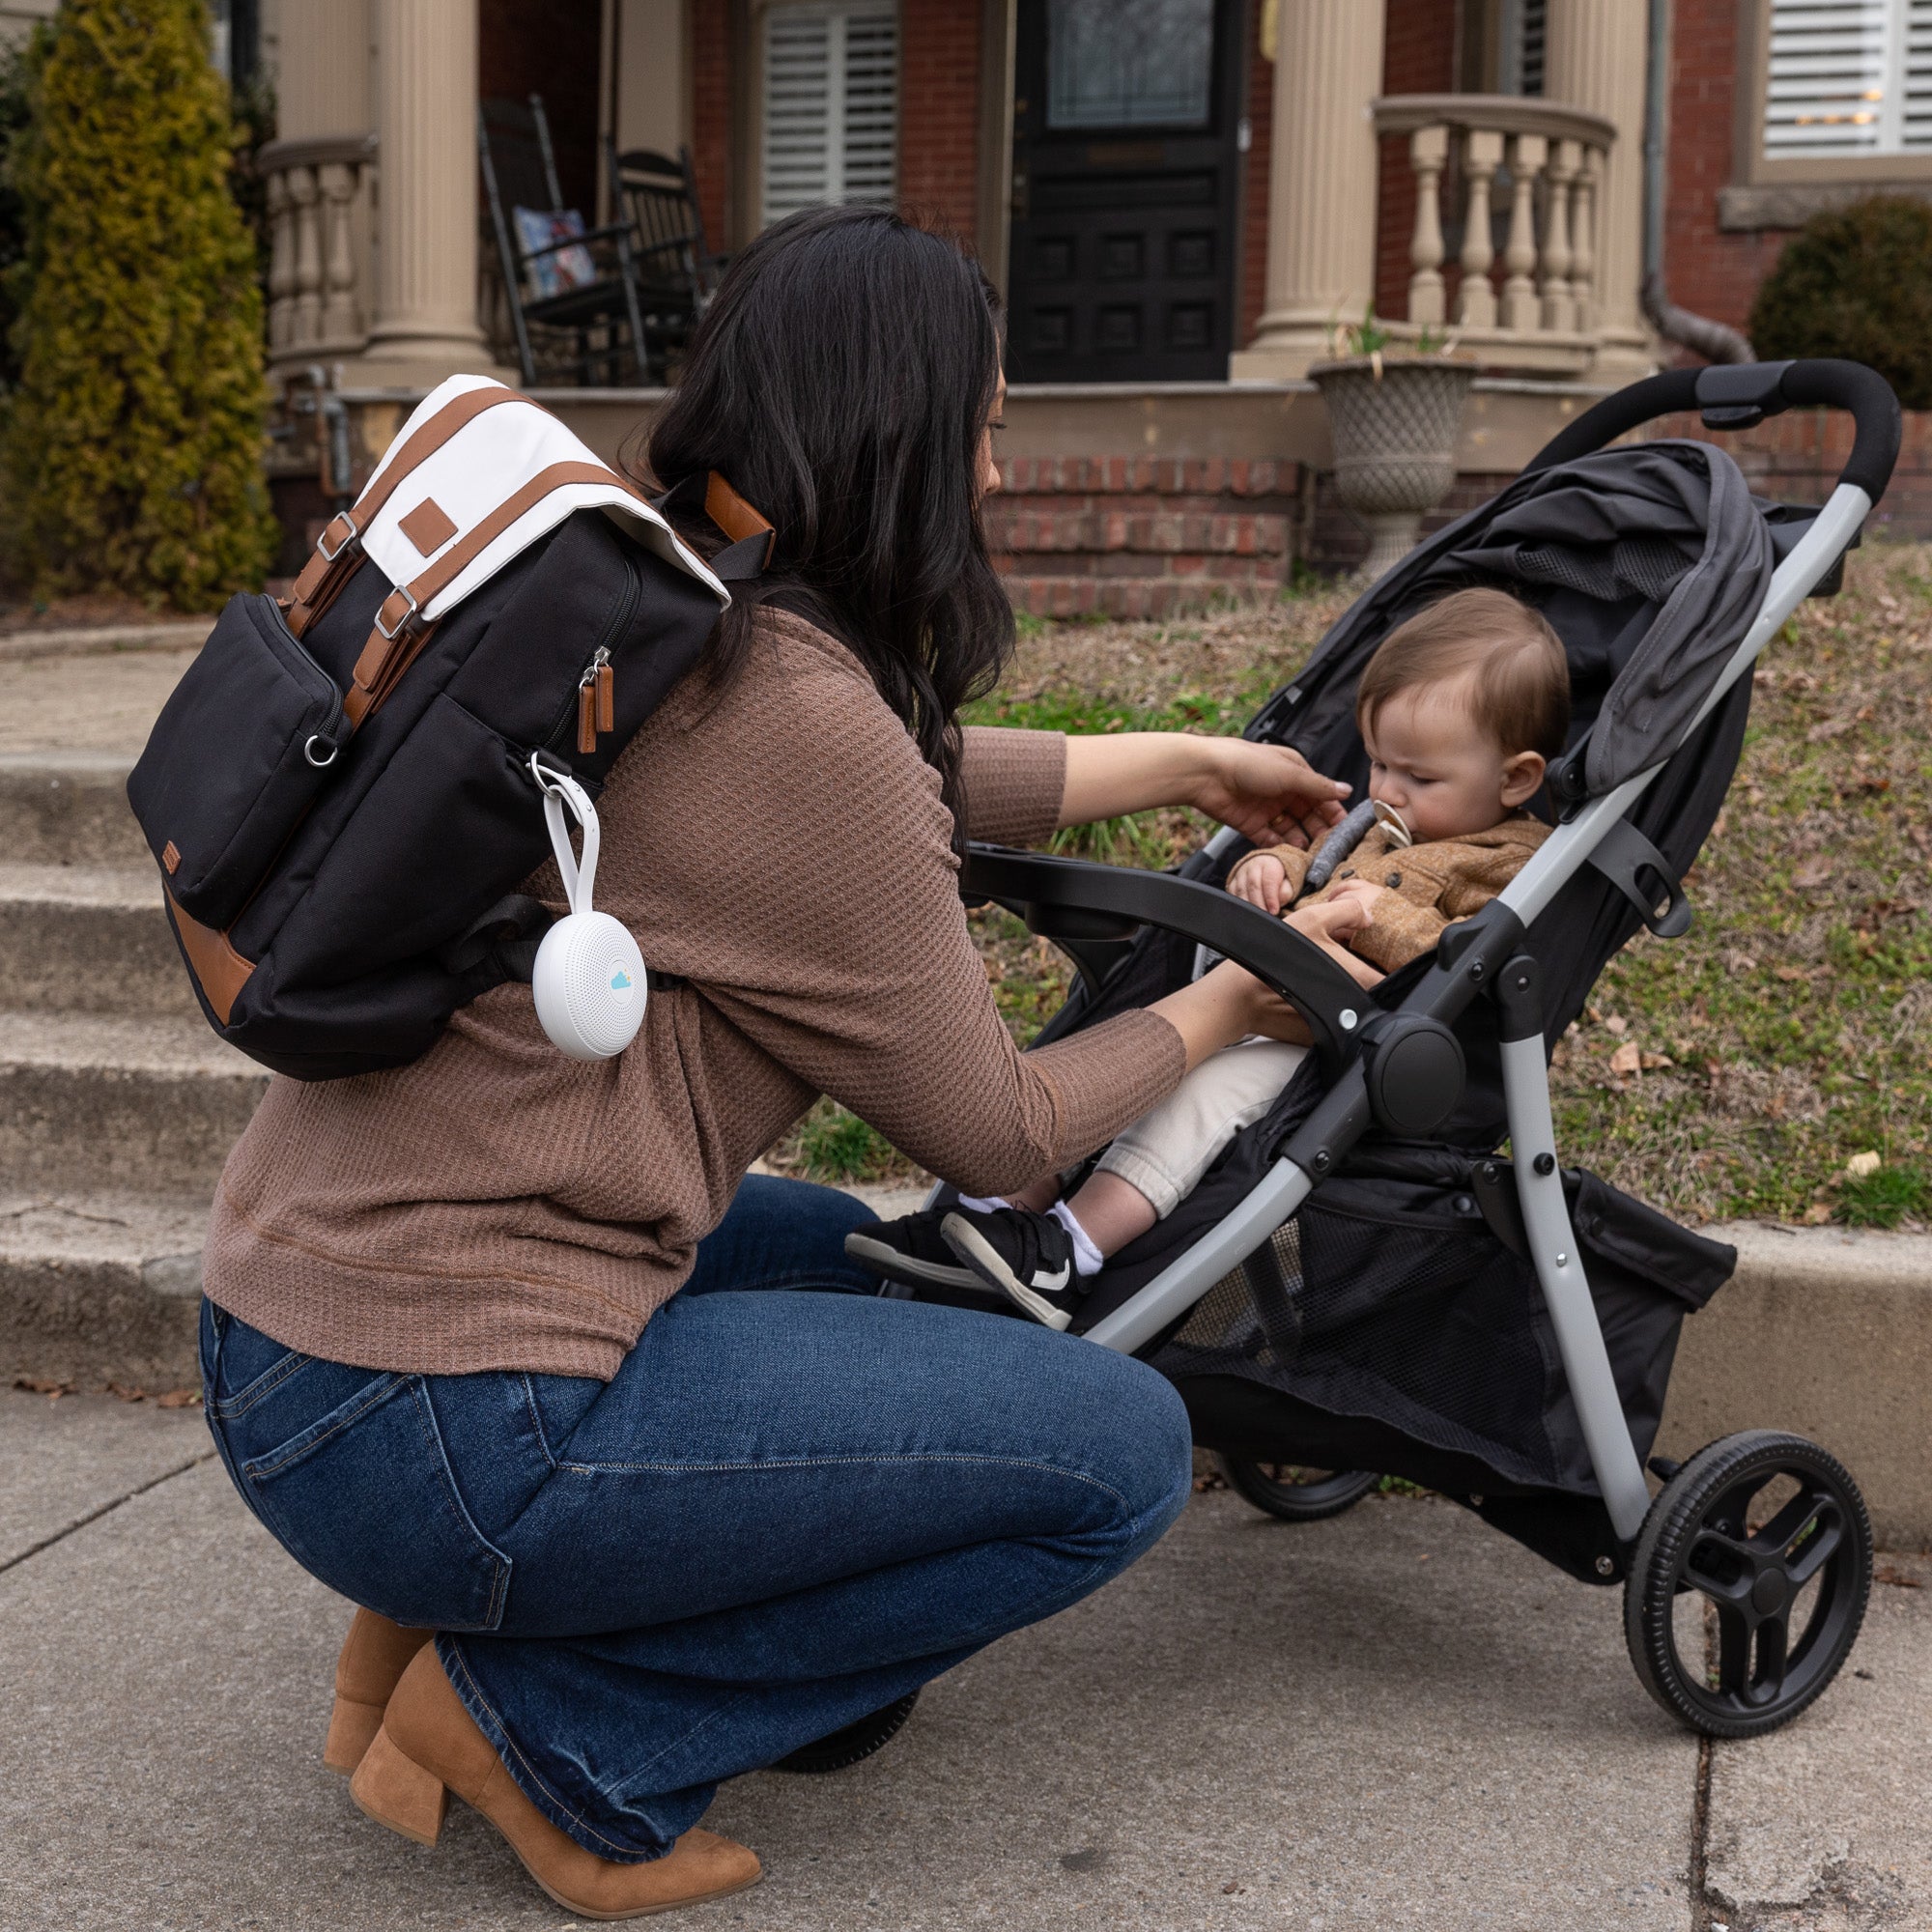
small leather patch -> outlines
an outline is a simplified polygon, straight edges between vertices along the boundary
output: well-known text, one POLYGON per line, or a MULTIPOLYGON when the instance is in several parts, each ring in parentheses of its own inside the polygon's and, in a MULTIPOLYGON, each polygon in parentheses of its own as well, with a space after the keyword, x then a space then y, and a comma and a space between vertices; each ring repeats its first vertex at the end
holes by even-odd
POLYGON ((434 499, 425 497, 414 509, 399 519, 398 528, 426 558, 438 551, 457 533, 457 526, 434 499))
POLYGON ((162 861, 167 873, 171 876, 178 870, 181 860, 181 855, 175 843, 170 839, 163 848, 162 861))

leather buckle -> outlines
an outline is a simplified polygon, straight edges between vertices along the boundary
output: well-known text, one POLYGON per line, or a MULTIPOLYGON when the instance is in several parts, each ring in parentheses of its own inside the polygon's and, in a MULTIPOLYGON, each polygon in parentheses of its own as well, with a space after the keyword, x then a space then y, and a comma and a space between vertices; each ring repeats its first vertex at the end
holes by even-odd
POLYGON ((359 531, 351 514, 344 510, 332 518, 318 539, 317 550, 326 563, 331 563, 352 544, 359 540, 359 531), (333 549, 329 548, 329 538, 339 526, 344 529, 333 549))
POLYGON ((408 587, 399 585, 386 598, 377 613, 375 629, 385 639, 392 641, 406 629, 413 625, 418 613, 415 598, 408 587), (390 622, 389 615, 391 607, 399 597, 406 601, 406 606, 390 622))

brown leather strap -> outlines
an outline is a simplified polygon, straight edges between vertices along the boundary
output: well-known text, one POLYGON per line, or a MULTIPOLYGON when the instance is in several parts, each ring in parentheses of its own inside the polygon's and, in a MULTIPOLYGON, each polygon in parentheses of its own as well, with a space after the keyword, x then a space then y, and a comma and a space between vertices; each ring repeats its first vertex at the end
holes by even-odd
POLYGON ((714 470, 708 474, 703 509, 711 522, 734 544, 753 536, 772 534, 774 526, 742 497, 722 474, 714 470))
POLYGON ((349 512, 338 514, 324 530, 316 551, 295 582, 286 613, 291 630, 298 639, 327 611, 359 567, 362 557, 360 533, 366 530, 404 480, 465 427, 489 409, 513 401, 541 409, 523 393, 495 386, 466 392, 450 401, 412 435, 390 463, 374 477, 349 512))
POLYGON ((256 966, 238 953, 225 933, 205 926, 185 914, 164 886, 169 910, 188 967, 210 1007, 221 1024, 228 1025, 235 1002, 256 966))
POLYGON ((383 699, 422 648, 432 626, 420 615, 427 605, 518 520, 558 489, 581 483, 616 484, 637 495, 603 464, 575 461, 553 465, 537 473, 407 586, 392 591, 378 612, 378 622, 356 662, 344 708, 353 730, 383 699))

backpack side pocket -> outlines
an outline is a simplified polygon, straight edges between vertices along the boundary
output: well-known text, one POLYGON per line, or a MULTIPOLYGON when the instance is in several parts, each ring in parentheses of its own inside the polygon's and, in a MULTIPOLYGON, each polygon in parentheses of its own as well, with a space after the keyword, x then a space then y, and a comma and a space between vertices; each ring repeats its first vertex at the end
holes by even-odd
POLYGON ((178 906, 196 922, 219 932, 233 921, 303 814, 326 785, 349 736, 339 690, 290 632, 272 598, 243 594, 231 599, 199 655, 172 693, 129 779, 128 799, 178 906))

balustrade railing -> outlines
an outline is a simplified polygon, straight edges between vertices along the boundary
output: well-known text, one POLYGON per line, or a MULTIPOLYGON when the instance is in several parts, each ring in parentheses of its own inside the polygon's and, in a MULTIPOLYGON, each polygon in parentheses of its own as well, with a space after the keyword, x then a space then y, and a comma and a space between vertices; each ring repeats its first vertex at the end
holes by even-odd
POLYGON ((1438 95, 1385 97, 1372 104, 1378 134, 1407 135, 1416 191, 1406 317, 1391 319, 1398 337, 1454 331, 1462 349, 1492 366, 1578 374, 1590 361, 1599 329, 1596 234, 1605 159, 1618 135, 1612 123, 1577 108, 1530 97, 1438 95), (1443 270, 1453 244, 1458 273, 1453 304, 1443 270))
POLYGON ((268 330, 270 365, 356 353, 366 346, 373 304, 373 204, 376 143, 373 134, 276 141, 262 148, 257 163, 264 175, 271 230, 268 330))

